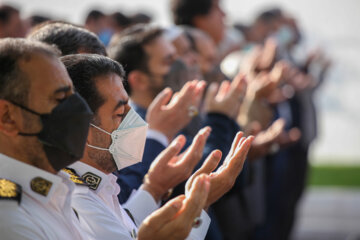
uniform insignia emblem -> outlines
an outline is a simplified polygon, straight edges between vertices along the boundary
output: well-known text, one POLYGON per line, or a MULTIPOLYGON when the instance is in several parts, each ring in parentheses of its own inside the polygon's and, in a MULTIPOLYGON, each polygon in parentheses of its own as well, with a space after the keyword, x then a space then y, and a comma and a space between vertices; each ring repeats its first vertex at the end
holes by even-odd
POLYGON ((21 191, 21 186, 9 180, 0 178, 0 199, 14 200, 18 201, 19 204, 21 199, 21 195, 22 189, 21 191))
POLYGON ((82 176, 83 180, 86 182, 90 189, 95 190, 97 189, 102 179, 100 178, 102 177, 97 176, 97 175, 90 172, 88 172, 83 175, 82 176))
POLYGON ((87 186, 86 182, 78 175, 74 169, 70 168, 63 168, 65 169, 61 169, 65 172, 70 175, 70 180, 76 184, 81 185, 85 185, 87 186))
POLYGON ((137 234, 135 229, 132 229, 131 233, 130 231, 130 234, 132 238, 133 239, 137 239, 137 234))
POLYGON ((48 194, 52 186, 52 182, 49 181, 40 177, 34 177, 36 178, 32 179, 30 185, 32 190, 37 193, 46 197, 48 194))

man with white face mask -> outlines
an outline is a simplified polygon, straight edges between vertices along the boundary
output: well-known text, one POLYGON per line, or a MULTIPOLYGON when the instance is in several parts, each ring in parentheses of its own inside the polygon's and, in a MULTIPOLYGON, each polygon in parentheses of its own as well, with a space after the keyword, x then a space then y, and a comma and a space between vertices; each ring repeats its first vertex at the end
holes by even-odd
POLYGON ((206 140, 210 132, 210 128, 205 128, 199 131, 192 144, 184 154, 176 156, 185 143, 185 138, 181 136, 177 137, 154 161, 140 189, 122 206, 118 203, 117 196, 120 190, 115 177, 112 172, 140 161, 144 146, 147 124, 127 105, 128 97, 122 84, 123 72, 121 65, 104 56, 81 54, 62 57, 61 59, 66 67, 76 89, 85 99, 95 114, 90 128, 84 155, 80 162, 71 165, 65 171, 72 175, 72 179, 79 184, 73 196, 73 201, 72 205, 78 214, 80 222, 84 230, 95 239, 135 239, 139 232, 139 239, 165 239, 185 239, 190 231, 189 239, 204 239, 210 220, 202 208, 206 209, 229 189, 226 183, 234 181, 242 168, 252 138, 245 140, 240 132, 234 142, 233 148, 227 159, 226 164, 214 177, 214 190, 209 191, 210 179, 206 176, 215 168, 221 157, 221 153, 217 151, 212 152, 201 169, 194 175, 188 185, 186 198, 181 197, 174 201, 183 199, 181 211, 167 220, 161 213, 163 208, 146 218, 150 214, 158 208, 158 203, 166 196, 169 189, 186 180, 201 157, 206 140), (159 236, 154 229, 159 229, 177 219, 179 225, 166 228, 169 235, 163 234, 159 236), (89 187, 80 184, 81 179, 77 175, 81 176, 89 187), (191 226, 195 226, 190 233, 191 226))
MULTIPOLYGON (((147 179, 143 185, 127 203, 123 208, 118 202, 117 196, 120 190, 116 182, 116 177, 111 173, 117 169, 123 168, 141 161, 146 137, 147 124, 129 107, 127 94, 122 85, 123 71, 120 65, 108 58, 97 55, 70 55, 62 58, 78 92, 85 97, 89 105, 96 113, 90 128, 85 153, 82 159, 65 170, 75 182, 79 183, 73 195, 72 205, 79 217, 80 222, 85 231, 95 239, 134 239, 137 235, 137 229, 148 215, 158 208, 158 204, 167 191, 188 177, 201 156, 202 150, 206 139, 209 134, 209 129, 205 129, 199 134, 192 147, 183 157, 178 157, 178 163, 177 167, 162 168, 154 167, 153 171, 149 171, 147 179), (87 185, 83 184, 76 174, 80 175, 87 185)), ((164 163, 170 160, 176 161, 175 156, 185 142, 180 136, 158 159, 164 163)), ((206 233, 210 219, 204 214, 201 226, 192 232, 193 239, 202 239, 206 233)), ((199 203, 200 207, 195 207, 192 220, 199 215, 204 203, 199 203)), ((207 199, 204 193, 199 199, 207 199)), ((158 166, 166 167, 163 163, 158 166)), ((153 239, 159 239, 155 235, 153 239)))

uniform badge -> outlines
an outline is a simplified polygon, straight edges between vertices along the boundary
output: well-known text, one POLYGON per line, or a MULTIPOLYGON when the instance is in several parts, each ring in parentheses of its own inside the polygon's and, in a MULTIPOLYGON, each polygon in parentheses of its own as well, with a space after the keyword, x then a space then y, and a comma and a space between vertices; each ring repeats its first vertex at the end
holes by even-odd
POLYGON ((102 179, 100 178, 102 177, 97 176, 97 175, 90 172, 88 172, 83 175, 82 176, 83 180, 86 182, 90 189, 95 190, 97 189, 102 179))
POLYGON ((137 239, 137 234, 135 229, 132 229, 131 233, 130 231, 130 234, 132 238, 133 239, 137 239))
POLYGON ((34 177, 36 178, 32 179, 30 185, 32 190, 37 193, 46 197, 48 194, 52 186, 52 182, 49 181, 40 177, 34 177))
POLYGON ((20 203, 22 190, 21 186, 11 181, 6 179, 0 178, 0 199, 13 200, 19 201, 17 202, 20 203))
POLYGON ((74 169, 70 168, 63 168, 65 169, 61 169, 65 172, 70 175, 70 180, 76 184, 79 185, 86 185, 87 187, 87 183, 78 175, 74 169))

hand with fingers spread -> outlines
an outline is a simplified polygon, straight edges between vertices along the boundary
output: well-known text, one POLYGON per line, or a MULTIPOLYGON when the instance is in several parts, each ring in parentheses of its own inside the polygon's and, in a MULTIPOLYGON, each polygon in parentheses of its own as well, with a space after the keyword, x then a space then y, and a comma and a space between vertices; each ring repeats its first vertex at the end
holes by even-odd
POLYGON ((167 239, 181 240, 185 239, 190 233, 195 218, 199 216, 205 205, 210 187, 210 183, 209 176, 203 174, 194 178, 194 183, 186 196, 182 195, 171 200, 159 209, 147 217, 143 222, 138 231, 138 240, 151 240, 155 239, 160 240, 169 240, 167 239))
POLYGON ((180 135, 157 157, 151 165, 148 172, 144 178, 144 182, 141 188, 149 192, 154 198, 157 201, 161 200, 169 190, 187 179, 188 179, 197 163, 201 160, 203 154, 203 150, 207 139, 211 131, 211 127, 205 127, 199 131, 193 140, 192 144, 188 148, 188 149, 179 155, 178 154, 183 147, 186 140, 184 136, 180 135))
POLYGON ((246 157, 251 145, 253 140, 253 136, 243 137, 243 132, 238 132, 233 142, 229 153, 225 159, 222 165, 214 172, 221 158, 221 151, 217 150, 213 151, 208 157, 200 169, 193 174, 189 179, 186 184, 186 191, 190 190, 192 186, 194 179, 198 176, 202 174, 208 174, 210 178, 210 189, 206 204, 205 205, 205 209, 215 202, 227 192, 231 189, 234 184, 236 179, 240 173, 243 167, 246 157))
POLYGON ((172 92, 170 88, 167 88, 158 94, 149 107, 147 112, 146 119, 150 129, 156 130, 162 133, 171 141, 178 132, 186 126, 197 113, 206 83, 203 81, 194 80, 186 83, 181 90, 172 97, 172 92))
POLYGON ((205 100, 205 111, 209 113, 220 113, 225 115, 231 118, 235 118, 237 115, 246 92, 247 85, 245 75, 241 74, 238 74, 231 83, 228 81, 223 81, 218 89, 217 83, 212 83, 209 88, 206 95, 205 100))

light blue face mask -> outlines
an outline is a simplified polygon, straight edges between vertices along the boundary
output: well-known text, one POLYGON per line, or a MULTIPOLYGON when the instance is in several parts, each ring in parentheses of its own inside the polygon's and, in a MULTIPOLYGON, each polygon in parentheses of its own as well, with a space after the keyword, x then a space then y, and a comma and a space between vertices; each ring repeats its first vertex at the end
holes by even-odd
POLYGON ((111 38, 113 34, 113 31, 109 29, 106 29, 102 31, 98 34, 98 36, 102 43, 106 46, 110 43, 111 38))
POLYGON ((91 126, 111 136, 112 142, 109 149, 95 146, 88 144, 86 144, 90 147, 95 149, 109 151, 112 155, 118 170, 122 169, 142 161, 145 144, 148 125, 133 109, 130 109, 123 120, 120 124, 118 128, 111 133, 108 132, 95 125, 91 124, 91 126))
POLYGON ((273 37, 275 38, 279 46, 282 47, 286 48, 290 43, 294 41, 295 37, 294 31, 289 26, 283 25, 274 35, 273 37))

